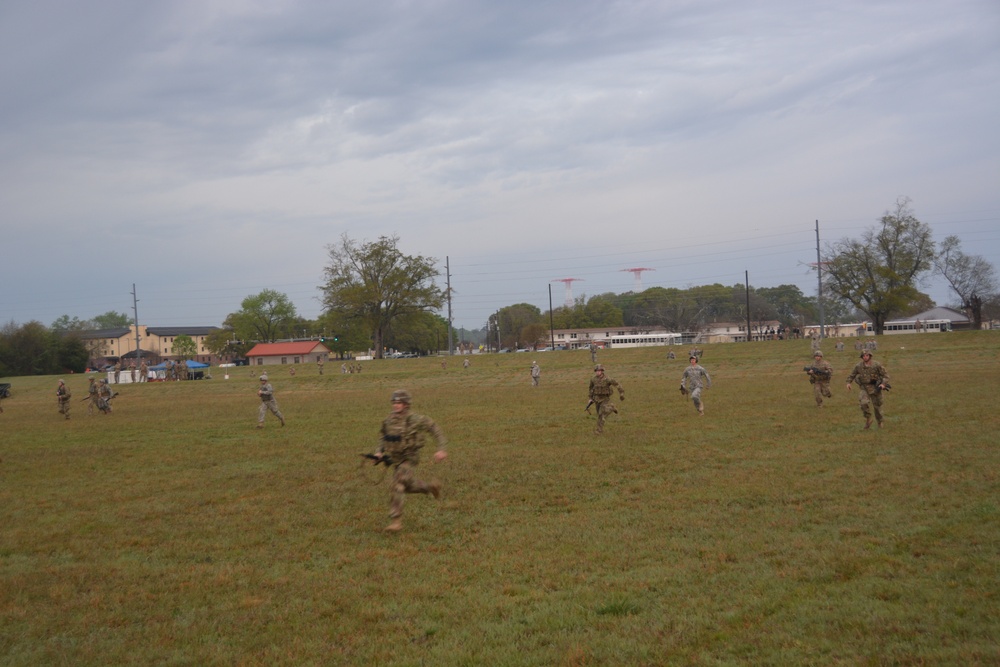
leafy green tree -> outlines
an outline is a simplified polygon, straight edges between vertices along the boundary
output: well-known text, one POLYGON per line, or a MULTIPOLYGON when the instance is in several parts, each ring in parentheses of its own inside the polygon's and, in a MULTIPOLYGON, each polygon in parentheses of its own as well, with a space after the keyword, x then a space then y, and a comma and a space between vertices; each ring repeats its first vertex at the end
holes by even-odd
POLYGON ((437 351, 447 347, 448 335, 448 324, 446 319, 438 314, 422 311, 401 317, 392 323, 386 342, 386 347, 409 352, 420 352, 437 351))
POLYGON ((527 325, 542 322, 541 312, 539 308, 533 305, 525 303, 520 303, 500 309, 497 314, 500 328, 500 344, 502 348, 509 348, 513 349, 523 342, 521 338, 522 331, 527 325))
POLYGON ((93 329, 104 329, 127 328, 133 323, 131 318, 126 314, 113 311, 109 311, 103 314, 92 317, 91 324, 93 329))
POLYGON ((336 312, 363 323, 373 335, 372 346, 378 359, 383 357, 385 338, 391 324, 399 318, 423 311, 432 311, 442 308, 445 293, 432 282, 438 274, 433 258, 405 255, 398 249, 399 238, 382 236, 377 241, 358 243, 344 234, 339 243, 327 246, 330 263, 324 270, 327 281, 321 286, 324 307, 329 311, 336 312))
POLYGON ((180 357, 185 360, 189 360, 197 354, 197 344, 189 335, 182 334, 175 337, 173 343, 173 356, 180 357))
POLYGON ((961 307, 974 323, 974 329, 982 329, 984 302, 989 301, 998 291, 998 283, 995 269, 984 257, 977 255, 966 255, 961 249, 960 240, 955 236, 948 236, 942 243, 940 252, 935 263, 935 271, 948 282, 949 286, 959 299, 961 307))
POLYGON ((64 335, 50 330, 36 320, 19 326, 12 322, 0 329, 0 375, 43 375, 60 373, 66 371, 83 372, 86 366, 87 352, 77 337, 64 335))
POLYGON ((903 312, 907 306, 918 294, 916 286, 922 275, 932 268, 935 255, 935 245, 931 237, 931 228, 913 215, 908 198, 902 197, 897 200, 894 210, 885 213, 877 226, 864 232, 860 239, 843 239, 829 246, 825 258, 825 286, 830 292, 851 303, 870 318, 876 334, 882 334, 885 322, 895 314, 903 312))
POLYGON ((92 323, 87 321, 83 321, 76 317, 71 318, 67 315, 62 315, 51 324, 50 329, 57 332, 76 331, 82 331, 93 328, 92 323))
POLYGON ((295 306, 285 294, 270 289, 266 289, 258 294, 246 297, 241 303, 241 310, 227 316, 222 329, 229 329, 236 335, 238 340, 261 342, 272 342, 291 331, 298 317, 295 306))

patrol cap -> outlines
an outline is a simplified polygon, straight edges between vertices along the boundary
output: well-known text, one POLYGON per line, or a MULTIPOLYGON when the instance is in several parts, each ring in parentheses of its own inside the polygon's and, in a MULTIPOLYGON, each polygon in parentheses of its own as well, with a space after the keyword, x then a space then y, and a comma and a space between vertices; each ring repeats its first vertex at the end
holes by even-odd
POLYGON ((392 403, 399 402, 404 403, 408 405, 411 403, 411 397, 408 391, 404 390, 397 390, 392 393, 391 400, 392 403))
POLYGON ((264 374, 261 374, 259 378, 262 381, 267 381, 268 379, 268 377, 265 372, 264 374))
POLYGON ((604 366, 599 364, 595 366, 594 369, 595 372, 600 371, 604 371, 604 366))

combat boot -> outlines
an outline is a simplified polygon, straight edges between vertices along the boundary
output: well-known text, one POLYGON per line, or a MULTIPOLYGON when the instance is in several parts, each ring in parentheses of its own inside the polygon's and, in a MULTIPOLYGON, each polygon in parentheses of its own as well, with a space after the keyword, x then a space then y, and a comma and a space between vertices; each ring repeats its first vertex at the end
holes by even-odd
POLYGON ((442 485, 440 481, 435 480, 428 485, 428 491, 436 500, 440 498, 441 491, 442 485))
POLYGON ((872 422, 873 421, 871 417, 866 417, 866 422, 864 428, 866 430, 870 429, 872 422))
POLYGON ((402 530, 403 526, 401 520, 397 518, 392 520, 389 525, 385 529, 385 531, 390 532, 398 532, 402 530))

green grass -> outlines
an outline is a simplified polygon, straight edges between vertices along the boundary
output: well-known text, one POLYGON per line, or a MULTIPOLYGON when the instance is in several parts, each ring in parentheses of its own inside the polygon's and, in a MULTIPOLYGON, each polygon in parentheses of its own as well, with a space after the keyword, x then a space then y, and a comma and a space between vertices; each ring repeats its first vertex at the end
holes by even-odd
POLYGON ((599 359, 626 388, 626 401, 599 438, 583 409, 592 368, 587 351, 476 356, 470 369, 433 359, 368 361, 362 374, 344 375, 303 365, 294 378, 281 369, 268 371, 288 427, 268 415, 267 429, 256 431, 257 384, 246 368, 200 382, 123 386, 112 416, 86 416, 86 378, 65 375, 76 397, 71 422, 56 414, 54 377, 1 379, 14 385, 0 422, 0 665, 581 665, 1000 664, 1000 416, 1000 337, 994 331, 881 338, 877 358, 888 366, 894 389, 886 401, 887 429, 865 431, 855 392, 843 385, 857 355, 824 350, 835 371, 834 398, 817 411, 802 366, 811 361, 808 341, 706 346, 703 363, 714 380, 702 419, 677 391, 684 360, 667 361, 665 349, 603 351, 599 359), (419 475, 445 482, 443 499, 409 498, 401 535, 385 534, 388 480, 360 468, 358 454, 373 449, 391 391, 401 386, 414 393, 415 409, 436 419, 450 439, 448 461, 435 466, 426 455, 419 475), (541 387, 530 388, 530 360, 542 365, 541 387))

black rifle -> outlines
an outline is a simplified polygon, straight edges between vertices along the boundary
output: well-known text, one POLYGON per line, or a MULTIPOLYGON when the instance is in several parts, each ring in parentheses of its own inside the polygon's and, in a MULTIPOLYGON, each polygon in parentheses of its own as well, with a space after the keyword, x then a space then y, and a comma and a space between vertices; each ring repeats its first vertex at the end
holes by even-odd
POLYGON ((887 382, 881 382, 877 379, 871 380, 871 384, 876 386, 876 391, 878 392, 887 391, 891 390, 891 385, 887 382))
POLYGON ((828 379, 832 377, 832 372, 825 370, 819 368, 815 366, 807 366, 803 368, 803 371, 823 378, 828 379))
POLYGON ((589 415, 590 412, 590 407, 594 404, 594 400, 590 399, 584 409, 589 415))
POLYGON ((364 453, 360 455, 364 458, 369 459, 375 461, 373 465, 377 465, 381 464, 387 467, 391 466, 393 464, 393 460, 389 457, 385 455, 380 455, 373 453, 364 453))

